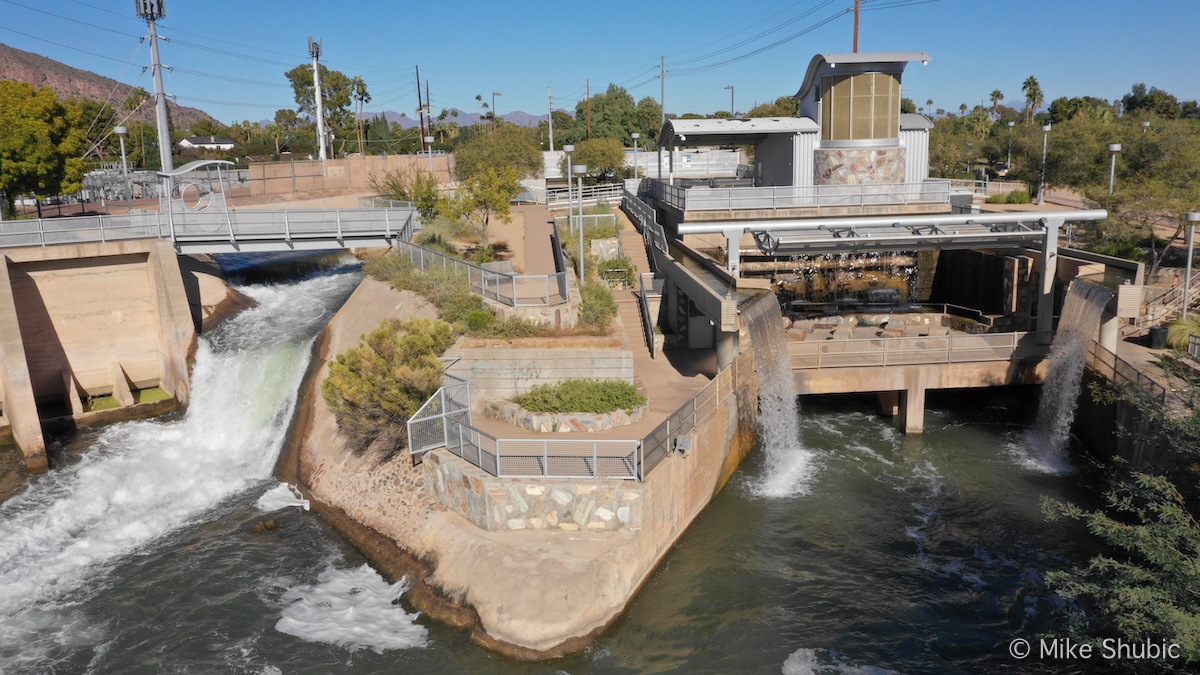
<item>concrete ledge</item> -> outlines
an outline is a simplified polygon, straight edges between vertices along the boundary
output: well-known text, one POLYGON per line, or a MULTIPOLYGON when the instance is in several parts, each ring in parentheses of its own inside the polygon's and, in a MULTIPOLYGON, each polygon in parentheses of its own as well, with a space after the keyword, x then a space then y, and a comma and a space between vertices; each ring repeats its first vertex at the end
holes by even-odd
POLYGON ((485 400, 480 403, 480 410, 484 416, 503 421, 514 426, 533 431, 546 433, 599 432, 628 425, 640 421, 648 410, 650 406, 644 405, 632 410, 619 409, 608 413, 541 413, 529 411, 513 401, 499 400, 485 400))
POLYGON ((10 261, 7 255, 0 254, 0 397, 13 440, 21 451, 27 468, 32 472, 42 472, 48 469, 43 436, 19 323, 9 270, 10 261))

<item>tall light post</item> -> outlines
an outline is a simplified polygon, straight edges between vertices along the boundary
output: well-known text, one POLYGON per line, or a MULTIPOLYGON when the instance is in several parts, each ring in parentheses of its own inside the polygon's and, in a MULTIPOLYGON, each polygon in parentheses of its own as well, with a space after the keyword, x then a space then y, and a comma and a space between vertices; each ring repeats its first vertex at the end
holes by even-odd
POLYGON ((118 136, 121 150, 123 179, 124 179, 127 202, 130 213, 132 213, 132 191, 129 179, 127 161, 125 138, 128 133, 128 129, 124 126, 118 126, 114 128, 114 134, 118 136))
POLYGON ((1200 212, 1188 212, 1186 215, 1186 220, 1189 224, 1189 230, 1187 242, 1187 249, 1183 303, 1182 318, 1186 319, 1188 315, 1188 308, 1190 297, 1193 257, 1193 249, 1196 225, 1200 220, 1200 212))
POLYGON ((435 140, 433 136, 425 136, 423 140, 424 140, 426 147, 426 151, 428 159, 428 168, 432 177, 433 174, 433 144, 435 140))
POLYGON ((1151 125, 1151 121, 1145 121, 1141 122, 1141 124, 1142 129, 1143 133, 1146 133, 1151 125))
POLYGON ((579 200, 579 273, 581 288, 584 284, 586 278, 585 273, 584 244, 585 239, 584 234, 583 203, 582 191, 583 185, 583 178, 587 171, 587 165, 575 165, 573 169, 575 175, 577 176, 578 184, 577 192, 579 200))
MULTIPOLYGON (((974 143, 970 142, 967 145, 968 149, 967 154, 966 167, 966 171, 970 176, 971 170, 972 156, 974 143)), ((972 181, 974 178, 972 175, 972 181)))
POLYGON ((575 148, 573 144, 564 144, 563 149, 567 158, 567 173, 566 177, 568 192, 568 228, 569 232, 574 230, 574 207, 572 183, 572 154, 575 148))
POLYGON ((1038 195, 1038 205, 1044 204, 1045 184, 1048 144, 1048 135, 1052 128, 1051 124, 1046 124, 1041 127, 1044 134, 1043 152, 1040 181, 1038 195))
POLYGON ((1011 172, 1011 146, 1013 130, 1015 123, 1014 121, 1007 122, 1008 132, 1008 145, 1006 169, 1006 179, 1008 173, 1011 172))
POLYGON ((1115 166, 1117 155, 1121 152, 1122 148, 1121 144, 1117 143, 1108 144, 1107 148, 1111 155, 1109 188, 1108 193, 1110 196, 1114 194, 1115 176, 1115 166))
POLYGON ((634 177, 635 179, 639 177, 638 150, 638 144, 640 137, 640 133, 634 131, 631 135, 634 146, 634 177))
POLYGON ((734 85, 731 84, 723 88, 730 91, 731 103, 730 109, 731 117, 735 115, 734 94, 734 85))
POLYGON ((497 123, 497 118, 495 104, 495 98, 503 93, 494 91, 492 93, 492 114, 493 128, 495 128, 497 123))

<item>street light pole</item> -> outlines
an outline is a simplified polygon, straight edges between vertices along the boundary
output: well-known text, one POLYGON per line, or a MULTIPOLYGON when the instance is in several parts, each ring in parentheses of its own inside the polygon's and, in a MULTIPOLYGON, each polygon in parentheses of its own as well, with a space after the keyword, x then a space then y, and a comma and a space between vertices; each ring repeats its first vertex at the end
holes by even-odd
POLYGON ((572 154, 575 148, 573 144, 565 144, 562 149, 566 154, 568 164, 566 177, 568 192, 568 232, 574 232, 574 206, 572 186, 572 154))
POLYGON ((1122 147, 1120 143, 1112 143, 1107 146, 1109 151, 1111 153, 1110 176, 1108 195, 1112 196, 1114 192, 1115 176, 1115 164, 1117 156, 1121 151, 1122 147))
POLYGON ((493 128, 495 128, 497 123, 497 119, 495 105, 495 98, 503 93, 494 91, 492 93, 492 114, 493 128))
POLYGON ((631 135, 634 145, 634 177, 636 180, 639 176, 638 151, 638 144, 640 137, 640 133, 634 131, 631 135))
POLYGON ((125 143, 125 137, 128 133, 128 129, 122 125, 114 128, 114 134, 118 136, 120 144, 122 160, 122 168, 128 207, 131 215, 132 212, 132 191, 129 179, 127 163, 127 159, 125 143))
POLYGON ((1038 195, 1038 205, 1044 204, 1045 184, 1046 169, 1048 145, 1048 135, 1052 128, 1051 124, 1047 124, 1042 127, 1044 134, 1043 152, 1040 181, 1038 195))
POLYGON ((1193 251, 1196 223, 1200 221, 1200 212, 1188 212, 1186 215, 1186 221, 1190 224, 1187 242, 1187 250, 1182 315, 1183 320, 1187 318, 1190 297, 1193 257, 1193 251))
POLYGON ((723 88, 730 91, 731 100, 731 104, 730 109, 731 117, 735 115, 734 92, 734 85, 729 85, 723 88))
POLYGON ((426 147, 426 151, 428 159, 428 168, 432 177, 433 174, 433 145, 435 138, 432 136, 425 136, 423 140, 424 140, 426 147))
POLYGON ((579 271, 580 283, 581 289, 585 282, 586 277, 585 273, 584 242, 583 197, 582 199, 583 178, 587 171, 587 166, 582 164, 574 166, 574 172, 578 179, 578 185, 577 192, 579 200, 579 271))
POLYGON ((1146 133, 1151 125, 1150 121, 1143 121, 1141 124, 1142 129, 1143 133, 1146 133))
POLYGON ((1008 135, 1008 147, 1005 179, 1009 178, 1007 174, 1011 172, 1011 145, 1013 129, 1015 122, 1010 120, 1007 124, 1009 130, 1008 135))

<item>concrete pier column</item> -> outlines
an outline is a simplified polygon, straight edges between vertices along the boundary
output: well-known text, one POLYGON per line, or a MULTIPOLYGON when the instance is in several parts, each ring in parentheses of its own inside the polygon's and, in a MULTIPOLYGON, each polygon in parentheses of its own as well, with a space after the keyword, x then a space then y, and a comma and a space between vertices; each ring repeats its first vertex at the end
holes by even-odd
POLYGON ((18 320, 18 314, 9 271, 9 259, 0 253, 0 394, 3 398, 4 414, 9 424, 12 437, 22 454, 27 469, 33 473, 45 472, 48 468, 44 439, 34 394, 23 340, 18 320))
POLYGON ((876 392, 877 400, 881 414, 886 416, 893 417, 899 413, 900 397, 901 392, 895 391, 876 392))
POLYGON ((1102 314, 1101 322, 1099 330, 1099 341, 1102 347, 1115 354, 1118 346, 1120 321, 1118 317, 1106 310, 1102 314))
POLYGON ((740 241, 745 229, 731 229, 724 232, 727 242, 727 269, 733 276, 737 277, 740 264, 740 241))
POLYGON ((734 361, 738 354, 739 346, 738 332, 734 331, 729 332, 721 331, 717 331, 716 340, 717 364, 718 370, 722 370, 729 366, 734 361))
POLYGON ((1038 340, 1040 344, 1051 344, 1053 340, 1053 325, 1054 293, 1057 263, 1058 233, 1064 221, 1058 218, 1043 220, 1046 230, 1042 250, 1037 311, 1037 324, 1038 340))
POLYGON ((899 392, 900 402, 899 407, 901 414, 899 422, 901 428, 906 435, 918 435, 923 433, 925 414, 925 388, 919 385, 912 388, 899 392))

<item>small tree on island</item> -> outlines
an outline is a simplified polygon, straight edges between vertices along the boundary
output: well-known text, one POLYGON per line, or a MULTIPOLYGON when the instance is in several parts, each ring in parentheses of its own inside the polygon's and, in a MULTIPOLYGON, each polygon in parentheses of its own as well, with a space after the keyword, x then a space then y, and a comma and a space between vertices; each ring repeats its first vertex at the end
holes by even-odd
MULTIPOLYGON (((624 168, 625 154, 621 142, 614 138, 595 138, 577 143, 571 162, 574 166, 587 165, 587 176, 594 178, 617 178, 624 168)), ((567 176, 567 158, 564 154, 559 163, 562 175, 567 176)))

